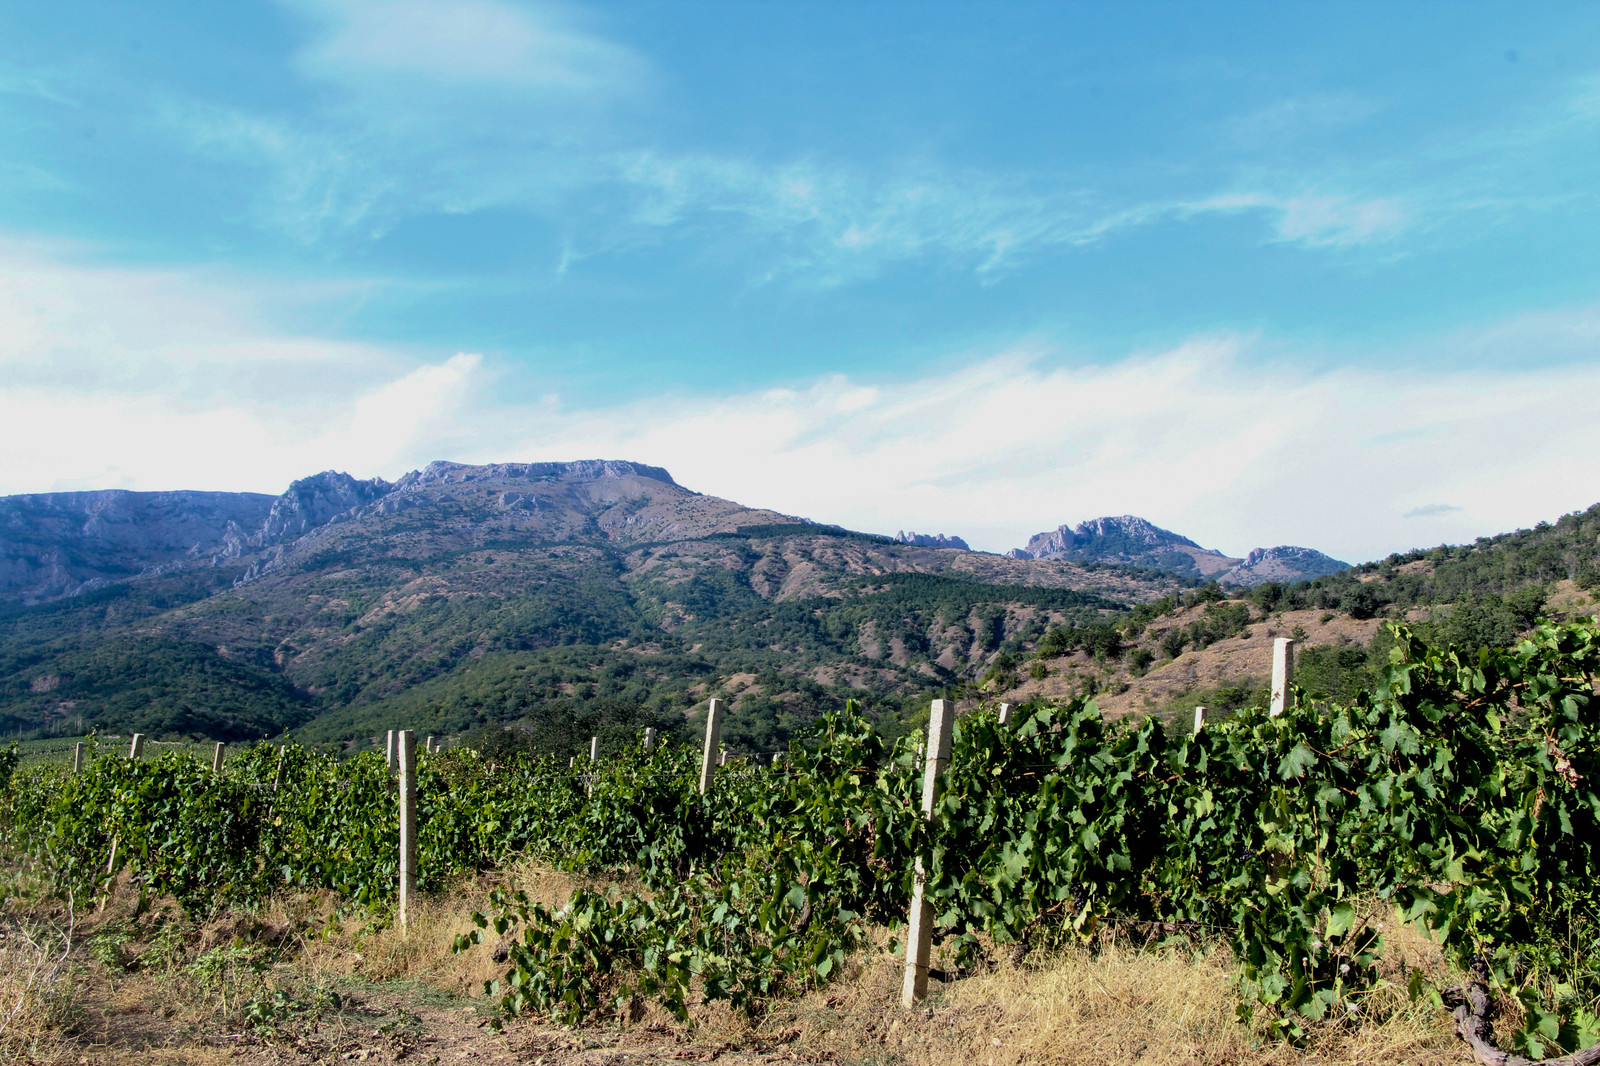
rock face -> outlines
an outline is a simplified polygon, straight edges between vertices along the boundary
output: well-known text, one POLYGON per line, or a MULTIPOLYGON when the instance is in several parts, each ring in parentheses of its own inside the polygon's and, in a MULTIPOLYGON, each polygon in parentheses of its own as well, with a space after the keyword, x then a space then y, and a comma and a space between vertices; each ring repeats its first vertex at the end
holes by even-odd
POLYGON ((1289 583, 1330 575, 1348 568, 1350 564, 1335 559, 1317 550, 1294 546, 1253 549, 1240 564, 1221 576, 1222 583, 1251 586, 1270 581, 1289 583))
POLYGON ((263 526, 248 539, 252 546, 261 547, 293 539, 344 514, 360 509, 393 491, 395 486, 380 478, 358 480, 345 473, 330 470, 294 482, 275 500, 263 526))
POLYGON ((1290 546, 1256 549, 1243 559, 1230 557, 1133 515, 1104 517, 1034 535, 1025 548, 1013 549, 1006 556, 1019 559, 1054 559, 1143 567, 1187 577, 1249 587, 1267 581, 1293 582, 1328 575, 1347 568, 1347 564, 1312 549, 1290 546))
POLYGON ((1211 578, 1229 570, 1242 561, 1202 547, 1187 538, 1159 527, 1136 515, 1103 517, 1083 522, 1074 527, 1063 525, 1054 530, 1033 535, 1024 549, 1013 549, 1013 558, 1058 559, 1144 567, 1188 577, 1211 578))
POLYGON ((941 548, 951 548, 966 551, 970 550, 969 546, 962 538, 940 534, 921 534, 914 532, 899 531, 894 539, 900 543, 918 546, 941 548))

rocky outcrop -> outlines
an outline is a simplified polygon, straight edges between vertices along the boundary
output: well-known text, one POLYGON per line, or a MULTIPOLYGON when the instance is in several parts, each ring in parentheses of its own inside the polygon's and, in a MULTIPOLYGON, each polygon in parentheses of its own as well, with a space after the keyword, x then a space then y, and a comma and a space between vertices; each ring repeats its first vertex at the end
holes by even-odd
POLYGON ((1290 583, 1336 573, 1349 565, 1313 549, 1291 546, 1255 549, 1244 559, 1232 558, 1136 516, 1127 515, 1094 519, 1071 527, 1066 525, 1031 537, 1026 548, 1012 549, 1005 554, 1014 559, 1053 559, 1146 567, 1182 576, 1240 586, 1252 586, 1268 581, 1290 583))
POLYGON ((1333 558, 1317 550, 1294 546, 1253 549, 1241 563, 1218 577, 1221 583, 1245 586, 1252 586, 1269 581, 1289 583, 1330 575, 1348 568, 1349 564, 1333 558))
POLYGON ((294 539, 341 516, 361 509, 392 492, 396 486, 380 478, 358 480, 345 473, 329 470, 294 482, 273 502, 270 512, 259 530, 248 539, 251 546, 263 547, 294 539))
POLYGON ((619 479, 629 477, 643 477, 676 487, 676 482, 664 468, 626 461, 610 460, 582 460, 569 462, 503 463, 476 465, 439 460, 431 463, 421 471, 408 474, 395 484, 400 488, 442 482, 460 484, 507 480, 523 480, 534 481, 619 479))
POLYGON ((1139 566, 1189 577, 1210 578, 1235 566, 1242 561, 1202 547, 1185 537, 1159 527, 1140 517, 1125 515, 1099 518, 1033 535, 1024 549, 1013 549, 1009 555, 1014 558, 1051 559, 1139 566))
POLYGON ((940 534, 921 534, 914 532, 899 531, 894 539, 900 543, 924 547, 949 548, 965 551, 970 550, 969 546, 962 538, 940 534))

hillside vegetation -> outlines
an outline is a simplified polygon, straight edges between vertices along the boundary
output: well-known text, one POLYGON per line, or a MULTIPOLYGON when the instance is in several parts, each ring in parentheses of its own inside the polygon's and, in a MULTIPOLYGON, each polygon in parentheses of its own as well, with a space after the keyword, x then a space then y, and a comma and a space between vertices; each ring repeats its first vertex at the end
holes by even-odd
POLYGON ((730 701, 729 742, 744 751, 775 751, 828 707, 853 697, 892 735, 917 723, 931 694, 969 701, 1096 694, 1108 711, 1177 713, 1183 705, 1239 706, 1264 680, 1271 638, 1304 632, 1302 672, 1330 695, 1349 694, 1387 660, 1377 621, 1403 617, 1440 641, 1505 644, 1543 613, 1563 617, 1587 610, 1600 566, 1600 508, 1470 545, 1422 550, 1291 585, 1266 580, 1245 592, 1129 565, 1056 559, 1021 559, 919 545, 812 523, 688 491, 659 469, 622 462, 433 466, 391 484, 326 474, 302 480, 276 501, 202 499, 199 512, 172 521, 217 539, 189 546, 171 530, 140 544, 149 567, 132 578, 101 585, 131 532, 92 508, 131 509, 114 494, 66 494, 49 507, 30 497, 16 521, 36 523, 8 552, 45 545, 65 509, 79 506, 115 538, 71 541, 80 570, 35 558, 30 596, 78 579, 73 595, 0 607, 0 727, 27 736, 63 736, 89 730, 245 740, 293 730, 310 742, 363 747, 396 725, 449 734, 514 727, 504 742, 567 755, 584 751, 588 736, 621 737, 646 724, 683 735, 695 728, 689 712, 711 694, 730 701), (221 517, 266 515, 255 529, 221 517))
POLYGON ((1187 718, 1198 704, 1222 713, 1265 700, 1274 638, 1297 639, 1297 680, 1315 697, 1348 700, 1359 689, 1372 687, 1388 662, 1391 645, 1383 620, 1404 620, 1424 639, 1471 648, 1508 646, 1544 616, 1560 620, 1595 615, 1600 606, 1600 509, 1599 505, 1531 529, 1478 540, 1475 544, 1419 550, 1293 585, 1267 581, 1247 591, 1208 585, 1133 607, 1119 618, 1052 630, 1025 652, 999 656, 976 690, 986 696, 1015 700, 1095 695, 1107 713, 1156 713, 1174 721, 1187 718))
POLYGON ((910 544, 811 523, 690 492, 656 469, 615 463, 473 466, 442 464, 388 487, 321 474, 284 494, 258 532, 238 531, 206 551, 192 551, 131 580, 0 613, 0 723, 13 730, 59 735, 88 728, 245 740, 299 728, 308 740, 364 745, 396 724, 449 734, 511 722, 539 749, 572 754, 592 736, 653 724, 670 732, 686 728, 685 715, 705 693, 724 693, 734 704, 729 740, 769 751, 842 697, 860 697, 891 724, 925 691, 973 679, 1001 648, 1032 641, 1052 625, 1085 622, 1184 586, 1177 578, 1127 568, 1015 560, 910 544))

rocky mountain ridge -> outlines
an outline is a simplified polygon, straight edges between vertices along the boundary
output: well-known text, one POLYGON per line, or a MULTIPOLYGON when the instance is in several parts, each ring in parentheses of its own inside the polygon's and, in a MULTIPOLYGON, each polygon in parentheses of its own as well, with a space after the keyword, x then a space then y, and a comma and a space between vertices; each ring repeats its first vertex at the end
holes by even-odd
POLYGON ((1030 536, 1027 547, 1008 551, 1008 557, 1023 559, 1055 559, 1137 566, 1191 578, 1249 587, 1267 581, 1292 582, 1330 575, 1350 566, 1313 549, 1291 546, 1255 549, 1242 559, 1224 555, 1135 515, 1102 517, 1030 536))
POLYGON ((238 492, 102 490, 19 495, 0 498, 0 601, 31 605, 92 591, 157 569, 215 555, 245 551, 247 538, 263 530, 279 501, 270 495, 238 492))
POLYGON ((907 532, 902 530, 898 532, 894 539, 900 543, 927 547, 948 548, 966 551, 971 550, 968 544, 960 537, 941 534, 922 534, 914 532, 907 532))
MULTIPOLYGON (((140 549, 127 559, 99 556, 100 570, 51 589, 36 580, 10 585, 0 617, 0 728, 56 730, 69 721, 152 733, 247 738, 298 725, 325 739, 348 738, 395 714, 452 728, 535 713, 569 725, 585 716, 682 715, 708 692, 724 692, 749 730, 785 729, 843 696, 888 700, 973 676, 1002 646, 1180 590, 1180 581, 1143 572, 1054 560, 1018 560, 860 533, 687 490, 659 468, 613 460, 570 463, 432 464, 392 482, 329 471, 297 481, 278 497, 182 498, 151 514, 154 530, 131 518, 118 526, 140 549)), ((29 560, 86 537, 104 547, 82 501, 12 501, 6 550, 29 560)), ((114 500, 123 511, 154 505, 148 494, 123 494, 114 500)))

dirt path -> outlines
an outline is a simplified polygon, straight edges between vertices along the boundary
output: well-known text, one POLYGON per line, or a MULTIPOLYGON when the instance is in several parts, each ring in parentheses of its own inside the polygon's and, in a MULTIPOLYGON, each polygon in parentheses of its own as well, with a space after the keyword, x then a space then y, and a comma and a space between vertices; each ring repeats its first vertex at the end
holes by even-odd
POLYGON ((499 1032, 491 1027, 481 999, 476 1004, 415 985, 373 985, 351 982, 339 989, 340 1005, 318 1011, 315 1016, 288 1014, 279 1021, 222 1033, 183 1021, 177 1004, 153 1002, 154 988, 140 983, 102 982, 85 989, 69 1046, 57 1060, 82 1065, 191 1066, 226 1062, 247 1066, 298 1066, 315 1063, 405 1063, 426 1066, 443 1063, 530 1064, 537 1066, 639 1066, 684 1062, 755 1063, 836 1061, 834 1052, 804 1052, 795 1048, 798 1028, 736 1041, 702 1038, 674 1025, 657 1022, 627 1029, 579 1029, 516 1023, 499 1032))

